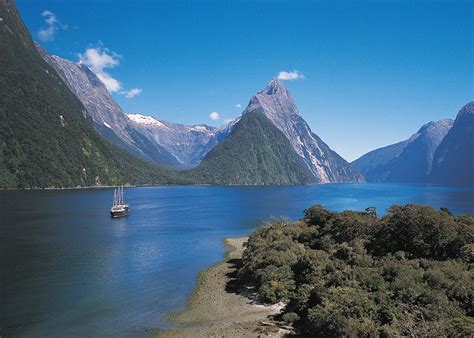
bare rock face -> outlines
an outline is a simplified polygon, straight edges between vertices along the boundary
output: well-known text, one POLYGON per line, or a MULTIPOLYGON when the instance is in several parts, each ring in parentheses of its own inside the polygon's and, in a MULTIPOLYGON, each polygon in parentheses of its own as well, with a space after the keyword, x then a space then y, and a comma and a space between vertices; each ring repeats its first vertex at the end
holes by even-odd
POLYGON ((131 126, 129 119, 118 104, 114 100, 100 79, 83 63, 77 63, 55 56, 49 55, 38 43, 36 46, 44 60, 52 66, 70 89, 80 100, 93 120, 95 128, 104 138, 134 154, 153 162, 160 164, 171 166, 179 166, 179 161, 175 158, 164 148, 153 146, 149 140, 148 140, 131 126))
POLYGON ((315 134, 311 130, 305 120, 301 117, 290 93, 281 81, 277 79, 272 79, 264 89, 253 96, 250 101, 243 114, 254 111, 262 111, 284 134, 287 137, 295 151, 304 161, 314 176, 317 183, 364 182, 363 177, 350 166, 351 165, 335 152, 315 134))
POLYGON ((37 44, 38 49, 43 57, 58 73, 63 80, 81 101, 95 122, 108 127, 114 126, 114 132, 125 140, 132 142, 132 139, 125 130, 128 124, 128 119, 122 110, 113 99, 100 79, 85 65, 81 63, 77 63, 49 54, 37 44))

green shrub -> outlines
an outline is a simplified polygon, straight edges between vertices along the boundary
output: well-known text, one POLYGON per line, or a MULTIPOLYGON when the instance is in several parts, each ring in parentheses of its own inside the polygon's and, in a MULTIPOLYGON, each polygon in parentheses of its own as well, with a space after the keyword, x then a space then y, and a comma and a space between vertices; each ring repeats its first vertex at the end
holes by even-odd
POLYGON ((363 212, 344 211, 340 213, 330 212, 319 205, 306 209, 302 221, 292 224, 285 220, 274 220, 256 231, 250 236, 243 258, 243 266, 237 273, 243 284, 253 284, 262 299, 271 302, 283 301, 288 303, 283 320, 296 326, 300 333, 310 336, 393 336, 411 335, 432 336, 474 336, 473 318, 474 314, 474 276, 472 269, 474 221, 472 216, 455 216, 446 210, 436 211, 430 207, 409 204, 405 206, 392 206, 385 217, 377 218, 374 210, 363 212))

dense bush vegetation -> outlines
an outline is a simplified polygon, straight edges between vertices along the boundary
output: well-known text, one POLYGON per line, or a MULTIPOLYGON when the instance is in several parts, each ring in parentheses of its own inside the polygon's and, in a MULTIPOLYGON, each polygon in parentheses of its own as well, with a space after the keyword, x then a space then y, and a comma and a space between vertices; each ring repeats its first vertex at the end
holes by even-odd
POLYGON ((293 323, 302 335, 337 336, 413 335, 442 336, 474 336, 474 276, 472 270, 474 259, 474 216, 454 216, 445 208, 437 212, 432 207, 410 204, 405 206, 392 206, 385 217, 378 218, 373 207, 363 212, 346 211, 338 213, 329 211, 318 205, 305 210, 303 219, 299 222, 291 224, 284 220, 275 220, 251 234, 243 258, 243 264, 238 273, 239 278, 245 285, 253 285, 262 299, 268 302, 285 301, 287 305, 282 319, 293 323))

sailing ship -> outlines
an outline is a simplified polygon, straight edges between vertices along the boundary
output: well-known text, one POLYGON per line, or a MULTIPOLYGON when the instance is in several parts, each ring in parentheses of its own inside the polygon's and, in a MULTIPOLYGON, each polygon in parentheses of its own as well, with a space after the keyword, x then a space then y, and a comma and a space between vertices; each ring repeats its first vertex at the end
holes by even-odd
POLYGON ((110 212, 112 217, 115 218, 127 216, 129 211, 129 205, 124 202, 124 199, 123 186, 115 189, 114 192, 113 204, 111 209, 110 212))

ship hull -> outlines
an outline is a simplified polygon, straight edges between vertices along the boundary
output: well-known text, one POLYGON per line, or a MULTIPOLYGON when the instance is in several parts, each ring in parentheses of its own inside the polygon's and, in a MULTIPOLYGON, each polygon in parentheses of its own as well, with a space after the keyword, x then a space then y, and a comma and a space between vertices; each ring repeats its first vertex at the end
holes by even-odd
POLYGON ((112 218, 118 218, 127 216, 129 212, 129 208, 123 208, 125 209, 117 210, 111 210, 110 213, 112 218))

